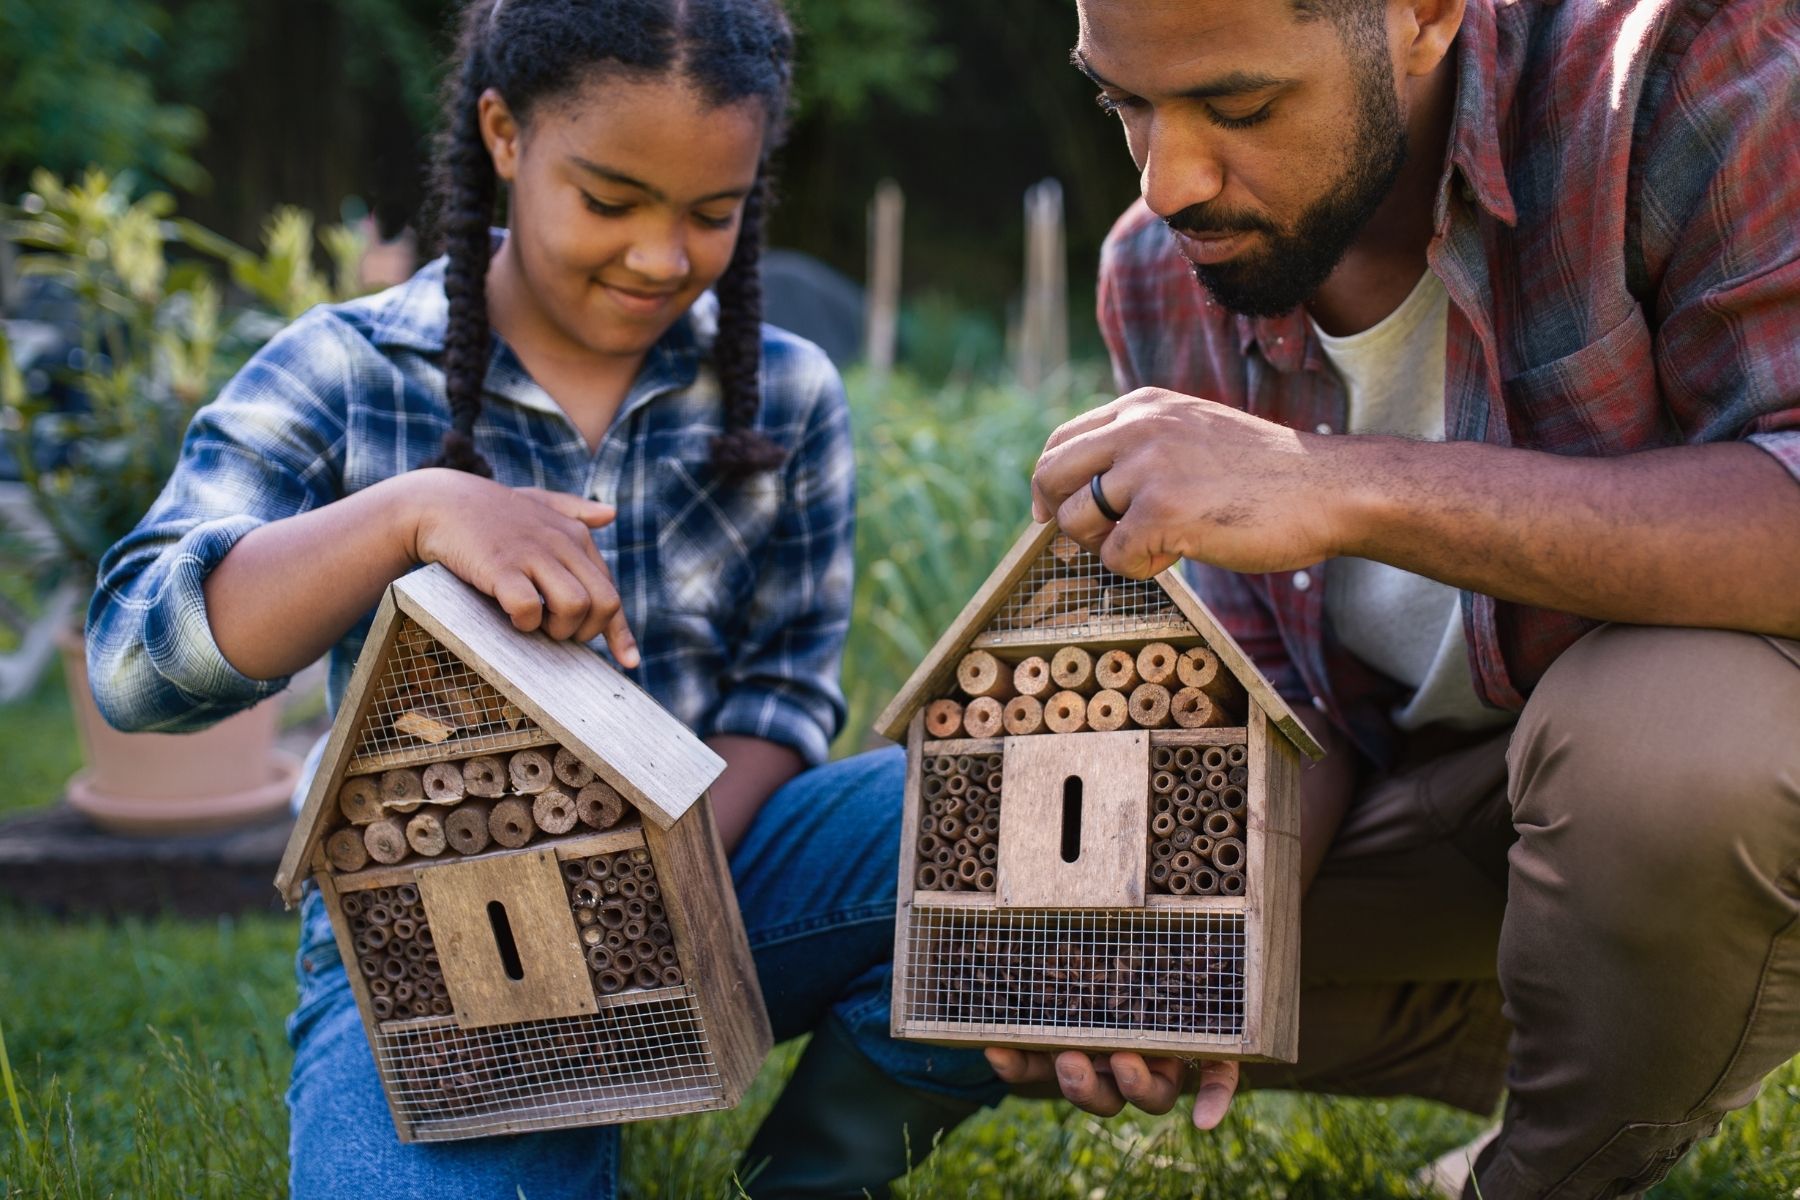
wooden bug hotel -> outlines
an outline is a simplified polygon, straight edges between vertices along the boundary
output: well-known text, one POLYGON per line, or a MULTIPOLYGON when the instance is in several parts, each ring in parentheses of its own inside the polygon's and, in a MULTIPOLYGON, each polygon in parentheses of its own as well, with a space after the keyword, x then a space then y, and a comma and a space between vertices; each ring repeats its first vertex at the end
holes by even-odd
POLYGON ((377 613, 277 877, 277 886, 291 904, 308 876, 321 890, 401 1141, 426 1141, 638 1119, 735 1106, 770 1048, 771 1034, 706 791, 724 764, 666 711, 589 648, 516 631, 500 608, 438 565, 397 580, 377 613))
POLYGON ((1141 1050, 1178 1055, 1292 1061, 1297 1051, 1300 756, 1323 752, 1177 572, 1139 581, 1117 575, 1051 524, 1029 529, 879 718, 878 730, 907 745, 907 766, 895 956, 893 1030, 895 1036, 942 1043, 1141 1050))

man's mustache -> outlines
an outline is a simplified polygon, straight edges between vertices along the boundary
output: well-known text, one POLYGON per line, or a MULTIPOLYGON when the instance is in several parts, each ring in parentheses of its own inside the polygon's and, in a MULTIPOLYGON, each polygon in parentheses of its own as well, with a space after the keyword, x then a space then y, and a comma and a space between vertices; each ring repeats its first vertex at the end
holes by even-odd
POLYGON ((1197 235, 1214 235, 1253 232, 1279 233, 1272 223, 1252 214, 1236 213, 1202 204, 1187 207, 1164 220, 1172 231, 1197 235))

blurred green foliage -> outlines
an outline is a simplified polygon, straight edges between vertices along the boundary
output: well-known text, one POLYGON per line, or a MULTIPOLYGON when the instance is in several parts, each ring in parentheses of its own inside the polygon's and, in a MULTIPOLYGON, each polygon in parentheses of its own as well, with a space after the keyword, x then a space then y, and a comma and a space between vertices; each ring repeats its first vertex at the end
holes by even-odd
POLYGON ((29 561, 6 564, 36 574, 46 586, 63 578, 92 580, 101 554, 128 533, 154 500, 172 470, 192 414, 248 355, 282 324, 314 304, 354 293, 362 247, 357 235, 339 226, 321 235, 336 272, 327 279, 316 270, 312 217, 296 209, 281 209, 268 220, 261 252, 247 250, 174 215, 174 200, 160 191, 133 198, 128 178, 94 170, 72 184, 39 170, 19 207, 5 211, 4 236, 21 249, 20 275, 54 280, 79 302, 83 343, 72 364, 58 369, 62 382, 85 402, 65 409, 29 389, 0 332, 0 414, 36 511, 55 539, 52 553, 34 547, 29 561), (248 303, 230 312, 224 305, 217 266, 222 263, 248 303), (171 247, 197 251, 172 262, 171 247))

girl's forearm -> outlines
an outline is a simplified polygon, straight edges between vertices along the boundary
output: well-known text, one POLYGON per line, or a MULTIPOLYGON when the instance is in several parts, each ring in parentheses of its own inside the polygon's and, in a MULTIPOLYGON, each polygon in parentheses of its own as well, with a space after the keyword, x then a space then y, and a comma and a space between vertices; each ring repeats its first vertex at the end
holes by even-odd
POLYGON ((787 746, 751 736, 721 735, 707 739, 707 744, 726 761, 726 769, 711 789, 715 819, 727 853, 734 851, 765 801, 783 785, 805 769, 805 762, 797 752, 787 746))
POLYGON ((203 586, 214 641, 234 668, 253 679, 270 679, 290 674, 319 659, 362 616, 378 602, 386 586, 414 566, 405 517, 418 492, 418 481, 403 476, 389 479, 320 508, 262 526, 241 539, 211 573, 203 586))

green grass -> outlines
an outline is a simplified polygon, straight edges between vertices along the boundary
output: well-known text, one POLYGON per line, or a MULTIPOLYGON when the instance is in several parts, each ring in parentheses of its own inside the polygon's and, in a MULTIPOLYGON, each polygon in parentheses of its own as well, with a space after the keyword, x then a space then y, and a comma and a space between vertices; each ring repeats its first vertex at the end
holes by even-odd
MULTIPOLYGON (((262 916, 212 922, 53 920, 0 906, 0 1198, 84 1196, 240 1198, 283 1194, 286 1171, 285 1083, 290 1061, 282 1023, 293 1002, 293 918, 262 916)), ((1045 435, 1101 391, 1091 372, 1035 396, 999 384, 955 383, 931 389, 903 376, 881 391, 853 379, 861 484, 857 604, 844 676, 853 714, 839 751, 860 747, 872 718, 1017 535, 1028 513, 1024 482, 1045 435)), ((962 1126, 901 1187, 912 1200, 960 1197, 1047 1200, 1177 1196, 1301 1200, 1408 1197, 1411 1171, 1474 1134, 1481 1122, 1424 1102, 1349 1101, 1273 1095, 1250 1095, 1215 1134, 1196 1134, 1181 1114, 1100 1121, 1059 1104, 1013 1101, 962 1126)), ((1800 1059, 1772 1078, 1759 1100, 1692 1153, 1655 1195, 1661 1200, 1793 1196, 1800 1177, 1800 1059)), ((791 1066, 795 1046, 778 1051, 739 1110, 627 1128, 625 1195, 636 1198, 732 1197, 735 1160, 791 1066)), ((0 812, 52 802, 79 760, 61 679, 55 672, 29 698, 0 711, 0 812)))

